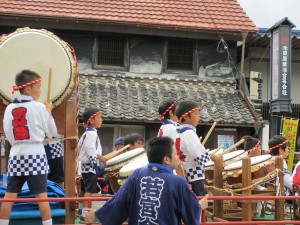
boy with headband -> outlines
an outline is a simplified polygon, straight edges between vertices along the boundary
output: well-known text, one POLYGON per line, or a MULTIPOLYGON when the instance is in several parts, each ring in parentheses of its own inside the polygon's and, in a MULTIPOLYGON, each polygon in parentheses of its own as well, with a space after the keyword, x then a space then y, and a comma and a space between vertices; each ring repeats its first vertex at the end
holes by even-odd
POLYGON ((191 184, 193 192, 198 196, 205 196, 204 182, 205 176, 204 171, 205 163, 211 159, 214 161, 216 160, 217 156, 213 154, 209 155, 209 154, 202 144, 201 144, 196 132, 196 126, 198 125, 200 118, 200 107, 195 101, 185 100, 178 103, 175 112, 179 120, 180 125, 178 129, 179 137, 176 141, 176 145, 177 153, 182 161, 182 165, 186 173, 188 182, 191 184))
MULTIPOLYGON (((42 78, 34 72, 28 70, 24 70, 16 75, 15 81, 16 85, 13 88, 13 92, 19 90, 21 95, 15 98, 11 104, 5 109, 3 124, 4 132, 11 146, 10 154, 8 162, 8 180, 7 189, 4 198, 16 198, 18 193, 21 191, 23 184, 27 181, 31 193, 36 194, 36 198, 47 198, 47 175, 49 172, 48 162, 43 143, 45 135, 49 137, 57 136, 57 129, 51 113, 53 107, 51 102, 46 102, 43 104, 37 101, 41 93, 41 84, 42 78)), ((48 202, 38 202, 43 225, 52 225, 51 210, 48 202)), ((8 225, 13 202, 3 202, 1 207, 0 216, 0 225, 8 225)))

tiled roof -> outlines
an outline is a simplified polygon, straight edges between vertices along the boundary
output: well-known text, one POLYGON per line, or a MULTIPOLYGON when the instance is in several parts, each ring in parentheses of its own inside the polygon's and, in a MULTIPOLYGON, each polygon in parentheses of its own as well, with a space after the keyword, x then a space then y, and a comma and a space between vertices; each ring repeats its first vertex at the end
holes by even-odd
MULTIPOLYGON (((260 28, 258 32, 252 35, 249 35, 246 40, 246 46, 263 47, 268 48, 270 44, 271 32, 269 29, 265 28, 260 28)), ((296 30, 292 29, 291 31, 292 49, 300 49, 300 30, 296 30)))
POLYGON ((158 106, 160 102, 166 99, 190 99, 195 101, 202 106, 201 115, 201 122, 206 122, 208 123, 216 121, 220 124, 236 124, 253 125, 254 119, 244 100, 236 89, 234 81, 215 82, 209 81, 191 80, 143 78, 121 76, 102 76, 80 75, 80 89, 79 114, 81 115, 86 107, 100 107, 103 112, 103 117, 105 120, 124 121, 138 121, 143 122, 158 121, 157 112, 158 106))
POLYGON ((247 31, 254 32, 258 30, 255 25, 242 9, 237 0, 142 0, 50 0, 0 0, 0 15, 22 16, 31 17, 44 18, 61 19, 77 21, 98 22, 132 25, 148 26, 163 29, 170 29, 209 30, 232 31, 247 31))

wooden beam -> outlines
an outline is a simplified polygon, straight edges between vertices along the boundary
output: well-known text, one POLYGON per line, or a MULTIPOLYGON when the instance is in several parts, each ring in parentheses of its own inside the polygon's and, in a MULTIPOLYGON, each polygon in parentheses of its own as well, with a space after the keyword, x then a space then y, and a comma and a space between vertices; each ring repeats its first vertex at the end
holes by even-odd
MULTIPOLYGON (((64 162, 65 178, 65 188, 67 197, 75 197, 75 172, 76 156, 75 152, 77 145, 77 140, 65 140, 65 158, 64 162)), ((75 101, 68 101, 65 108, 67 113, 65 119, 65 137, 77 136, 77 130, 78 130, 76 122, 76 105, 75 101)), ((65 224, 75 224, 75 202, 65 202, 66 215, 65 220, 65 224)))
MULTIPOLYGON (((283 220, 284 218, 284 204, 285 200, 275 200, 275 221, 283 220)), ((284 174, 283 174, 280 172, 279 173, 279 181, 280 185, 279 196, 284 196, 284 174)), ((275 165, 279 170, 279 171, 283 171, 283 161, 282 157, 278 157, 278 155, 275 159, 275 165)))
MULTIPOLYGON (((245 188, 250 186, 251 184, 251 163, 250 158, 246 158, 242 159, 242 187, 245 188)), ((243 201, 242 205, 242 209, 243 221, 251 221, 252 217, 252 213, 251 202, 247 202, 243 201)), ((251 194, 251 189, 247 189, 242 191, 242 196, 250 196, 251 194)))

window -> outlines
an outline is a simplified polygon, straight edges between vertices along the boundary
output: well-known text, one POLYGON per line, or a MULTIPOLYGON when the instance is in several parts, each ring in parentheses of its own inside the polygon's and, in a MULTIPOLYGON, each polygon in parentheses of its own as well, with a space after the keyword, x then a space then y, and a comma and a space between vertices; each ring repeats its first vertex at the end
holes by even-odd
POLYGON ((127 37, 123 35, 115 34, 105 34, 101 33, 103 34, 98 35, 96 39, 96 50, 97 48, 95 55, 95 67, 102 68, 108 68, 112 67, 125 68, 127 67, 127 54, 128 50, 127 41, 127 37))
POLYGON ((193 70, 193 59, 194 43, 192 40, 176 39, 169 39, 168 42, 167 64, 167 69, 184 70, 193 70))
POLYGON ((214 134, 213 136, 217 138, 214 138, 214 148, 216 148, 222 145, 222 144, 224 145, 223 149, 225 150, 230 147, 235 143, 236 143, 237 137, 237 132, 235 128, 226 128, 222 129, 215 129, 214 134))

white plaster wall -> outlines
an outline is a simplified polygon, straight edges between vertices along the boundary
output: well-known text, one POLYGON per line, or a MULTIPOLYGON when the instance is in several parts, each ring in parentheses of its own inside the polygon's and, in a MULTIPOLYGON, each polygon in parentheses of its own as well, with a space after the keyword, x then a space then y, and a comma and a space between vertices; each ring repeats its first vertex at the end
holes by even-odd
MULTIPOLYGON (((270 75, 269 70, 269 66, 270 66, 269 62, 259 62, 258 60, 252 61, 247 60, 245 63, 245 67, 244 72, 246 77, 250 77, 249 76, 251 70, 259 72, 261 72, 263 80, 262 87, 262 98, 263 102, 268 102, 270 99, 270 87, 271 89, 270 79, 268 79, 270 75)), ((292 63, 292 67, 291 86, 291 93, 292 103, 299 104, 300 104, 300 63, 292 63)))

